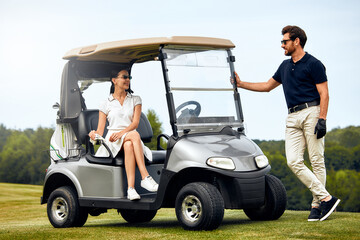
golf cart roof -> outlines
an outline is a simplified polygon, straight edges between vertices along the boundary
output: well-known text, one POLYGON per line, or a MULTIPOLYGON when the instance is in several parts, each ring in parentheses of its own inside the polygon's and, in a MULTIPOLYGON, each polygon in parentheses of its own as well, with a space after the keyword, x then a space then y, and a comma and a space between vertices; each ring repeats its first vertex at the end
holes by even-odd
POLYGON ((74 49, 67 52, 63 58, 67 60, 94 61, 102 61, 118 63, 137 63, 152 60, 158 56, 160 45, 172 45, 186 49, 190 49, 194 47, 197 49, 228 49, 236 47, 230 40, 218 38, 199 37, 187 36, 174 36, 172 37, 167 37, 147 38, 117 41, 97 44, 89 46, 74 49))

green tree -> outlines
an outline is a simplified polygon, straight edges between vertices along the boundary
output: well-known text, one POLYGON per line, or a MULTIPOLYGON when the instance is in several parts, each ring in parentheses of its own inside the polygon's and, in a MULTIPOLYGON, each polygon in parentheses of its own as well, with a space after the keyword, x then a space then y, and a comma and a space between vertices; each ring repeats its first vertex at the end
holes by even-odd
POLYGON ((3 147, 5 144, 8 137, 11 133, 12 131, 8 129, 2 124, 0 124, 0 152, 2 151, 3 147))
POLYGON ((347 148, 351 148, 360 145, 360 127, 352 126, 351 126, 341 129, 339 128, 331 130, 326 136, 326 141, 333 142, 334 142, 347 148))
POLYGON ((331 170, 331 169, 335 170, 346 169, 352 169, 353 167, 353 158, 352 153, 350 149, 340 145, 336 145, 331 147, 326 148, 325 152, 326 166, 327 170, 331 170))
POLYGON ((337 208, 338 210, 343 211, 360 212, 360 173, 353 170, 343 170, 335 171, 333 170, 327 173, 327 188, 330 193, 338 197, 342 201, 337 208))
POLYGON ((31 178, 26 168, 27 164, 31 159, 32 147, 32 143, 28 136, 23 132, 17 131, 13 131, 11 135, 9 136, 1 154, 0 171, 0 181, 8 182, 21 183, 31 183, 31 178))
POLYGON ((29 128, 23 131, 12 130, 0 154, 0 181, 6 182, 19 183, 42 184, 45 175, 45 171, 49 164, 49 155, 47 151, 49 147, 49 142, 54 130, 49 128, 39 128, 35 131, 29 128))
POLYGON ((31 136, 30 139, 33 144, 31 159, 28 163, 27 166, 31 179, 32 184, 40 184, 43 182, 46 170, 50 163, 50 158, 48 152, 50 140, 54 130, 49 128, 43 128, 39 127, 31 136))
MULTIPOLYGON (((153 133, 153 137, 150 143, 145 143, 146 146, 153 150, 156 150, 157 148, 157 136, 163 133, 162 124, 159 120, 159 119, 155 111, 151 109, 149 109, 146 114, 147 117, 151 125, 153 133)), ((160 144, 165 150, 166 148, 166 144, 163 138, 161 138, 160 140, 160 144)))
POLYGON ((360 171, 360 143, 359 145, 355 147, 352 149, 353 163, 353 169, 357 171, 360 171))

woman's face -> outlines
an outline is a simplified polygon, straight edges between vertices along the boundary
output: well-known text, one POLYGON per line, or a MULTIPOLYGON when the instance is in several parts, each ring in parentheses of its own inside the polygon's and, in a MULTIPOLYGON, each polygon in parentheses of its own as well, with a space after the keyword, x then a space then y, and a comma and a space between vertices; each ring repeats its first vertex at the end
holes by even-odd
POLYGON ((112 79, 113 82, 115 86, 115 88, 119 88, 125 91, 125 90, 129 89, 130 84, 130 80, 128 71, 124 70, 123 70, 119 72, 117 77, 112 79))

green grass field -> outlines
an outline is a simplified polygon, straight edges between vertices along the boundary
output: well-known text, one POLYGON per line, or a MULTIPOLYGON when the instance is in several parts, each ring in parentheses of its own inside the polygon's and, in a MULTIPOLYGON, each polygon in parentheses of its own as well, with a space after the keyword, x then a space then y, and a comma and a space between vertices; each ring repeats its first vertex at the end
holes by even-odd
POLYGON ((40 205, 40 198, 42 191, 42 186, 0 183, 0 239, 115 239, 220 239, 342 239, 360 239, 360 213, 335 212, 329 219, 323 222, 307 222, 308 211, 286 211, 280 219, 275 221, 250 221, 242 211, 236 210, 226 210, 223 222, 217 230, 195 232, 183 230, 177 221, 174 209, 160 209, 157 215, 151 222, 144 224, 129 224, 123 220, 116 210, 110 210, 106 213, 96 217, 89 216, 88 220, 84 226, 80 228, 56 229, 49 223, 46 213, 46 205, 40 205))

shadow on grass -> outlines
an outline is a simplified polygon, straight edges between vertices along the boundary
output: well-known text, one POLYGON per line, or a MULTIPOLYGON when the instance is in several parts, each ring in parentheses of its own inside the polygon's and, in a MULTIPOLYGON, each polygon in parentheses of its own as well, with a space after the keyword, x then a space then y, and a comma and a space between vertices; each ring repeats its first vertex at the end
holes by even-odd
MULTIPOLYGON (((156 219, 146 223, 129 223, 125 222, 115 223, 97 224, 85 225, 84 228, 106 228, 110 227, 127 228, 154 228, 165 229, 178 228, 182 228, 180 223, 176 220, 156 220, 156 219)), ((219 227, 223 226, 227 226, 244 225, 255 223, 255 221, 252 221, 248 219, 224 219, 219 227)))
POLYGON ((156 220, 156 219, 146 223, 132 223, 124 222, 114 223, 100 224, 102 223, 96 224, 86 225, 84 226, 85 228, 90 227, 88 228, 93 228, 102 227, 100 228, 109 227, 118 227, 122 228, 126 227, 126 228, 130 227, 139 228, 137 227, 148 228, 162 228, 160 229, 169 228, 173 228, 180 227, 180 223, 178 221, 174 220, 169 220, 171 221, 165 220, 156 220))

